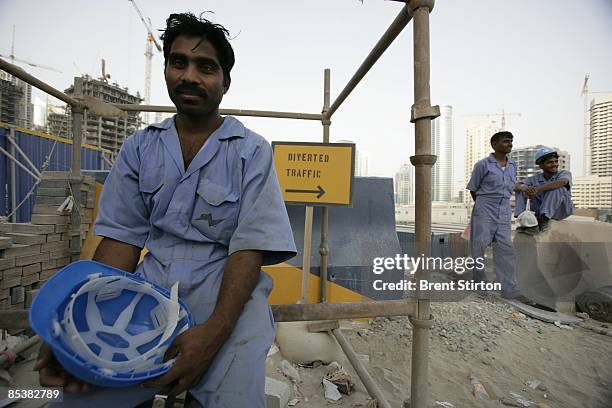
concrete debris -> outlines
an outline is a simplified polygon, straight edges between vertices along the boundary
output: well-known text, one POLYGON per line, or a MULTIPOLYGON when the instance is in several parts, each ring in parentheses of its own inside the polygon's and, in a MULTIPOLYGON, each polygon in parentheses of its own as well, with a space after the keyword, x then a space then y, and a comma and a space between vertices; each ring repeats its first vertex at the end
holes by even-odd
POLYGON ((314 360, 314 361, 303 363, 296 364, 298 365, 298 366, 306 368, 310 368, 312 369, 320 367, 322 364, 323 366, 323 362, 319 360, 314 360))
POLYGON ((565 324, 563 324, 559 321, 556 321, 554 322, 555 326, 556 326, 560 328, 571 330, 574 329, 570 326, 565 324))
POLYGON ((586 320, 590 319, 590 317, 588 313, 582 312, 578 312, 577 311, 576 316, 582 319, 586 320))
POLYGON ((504 398, 500 399, 500 403, 505 406, 513 407, 517 407, 519 408, 523 406, 519 404, 519 403, 512 399, 507 397, 502 397, 504 398))
POLYGON ((281 373, 292 381, 292 382, 297 383, 301 382, 301 378, 296 368, 290 363, 286 360, 282 360, 280 364, 279 369, 281 373))
POLYGON ((366 354, 357 354, 358 359, 362 362, 367 363, 371 362, 370 361, 370 356, 366 354))
POLYGON ((526 397, 520 396, 522 395, 512 392, 510 392, 510 396, 520 405, 517 406, 527 408, 533 406, 531 405, 535 405, 535 402, 531 401, 529 401, 526 397))
POLYGON ((300 401, 299 399, 295 398, 291 400, 290 400, 287 405, 290 406, 296 406, 300 401))
POLYGON ((275 342, 273 343, 269 350, 267 354, 267 357, 269 357, 279 352, 279 349, 275 342))
POLYGON ((266 377, 265 381, 265 385, 266 403, 267 408, 285 408, 289 401, 291 394, 291 390, 288 384, 270 377, 266 377))
POLYGON ((326 399, 332 401, 336 401, 341 400, 342 396, 339 391, 337 386, 324 378, 322 381, 322 383, 324 387, 324 395, 326 399))
POLYGON ((528 382, 527 380, 525 384, 529 387, 534 390, 539 388, 538 387, 541 385, 541 381, 537 380, 529 380, 528 382))
POLYGON ((487 400, 490 398, 489 395, 484 387, 478 378, 472 374, 470 374, 470 381, 472 385, 472 392, 474 396, 477 400, 487 400))
POLYGON ((435 407, 452 408, 454 408, 454 406, 452 403, 444 401, 443 402, 439 401, 435 401, 434 404, 435 407))
POLYGON ((342 367, 338 362, 334 361, 330 363, 327 368, 327 373, 328 375, 333 373, 341 369, 342 369, 342 367))
POLYGON ((354 388, 354 384, 352 381, 351 377, 337 362, 333 362, 330 366, 328 373, 324 378, 329 381, 338 387, 339 392, 346 395, 350 395, 354 388))
POLYGON ((311 363, 318 360, 327 363, 341 359, 343 355, 342 350, 334 338, 327 333, 309 333, 307 327, 310 322, 280 322, 277 324, 276 339, 280 351, 284 358, 293 363, 300 364, 311 363))

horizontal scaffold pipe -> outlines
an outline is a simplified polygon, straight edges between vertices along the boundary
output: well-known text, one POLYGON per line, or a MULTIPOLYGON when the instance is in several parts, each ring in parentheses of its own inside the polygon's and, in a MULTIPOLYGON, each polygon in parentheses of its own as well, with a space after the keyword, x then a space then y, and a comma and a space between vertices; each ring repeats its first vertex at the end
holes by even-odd
MULTIPOLYGON (((403 316, 415 316, 416 304, 412 298, 402 300, 394 300, 359 302, 328 303, 310 304, 291 304, 271 305, 275 322, 325 320, 333 320, 374 317, 403 316)), ((28 310, 9 310, 0 312, 0 329, 21 329, 29 327, 28 316, 28 310)))
POLYGON ((0 58, 0 69, 22 80, 39 89, 72 106, 80 106, 79 102, 62 92, 56 89, 28 73, 19 67, 8 62, 0 58))
POLYGON ((416 308, 416 303, 412 300, 388 300, 386 301, 358 302, 328 303, 308 304, 295 304, 273 305, 271 307, 276 322, 297 321, 328 320, 332 320, 373 317, 403 316, 415 316, 416 308))
POLYGON ((354 89, 394 40, 408 24, 412 17, 410 8, 406 5, 402 9, 398 15, 377 43, 342 91, 325 114, 325 119, 330 119, 334 113, 354 89))
MULTIPOLYGON (((220 114, 226 115, 260 117, 279 118, 293 119, 314 120, 318 121, 322 120, 323 115, 319 114, 292 112, 265 111, 257 110, 232 109, 220 109, 220 114)), ((173 106, 146 105, 134 104, 114 104, 114 106, 125 111, 152 112, 158 112, 175 113, 177 109, 173 106)))

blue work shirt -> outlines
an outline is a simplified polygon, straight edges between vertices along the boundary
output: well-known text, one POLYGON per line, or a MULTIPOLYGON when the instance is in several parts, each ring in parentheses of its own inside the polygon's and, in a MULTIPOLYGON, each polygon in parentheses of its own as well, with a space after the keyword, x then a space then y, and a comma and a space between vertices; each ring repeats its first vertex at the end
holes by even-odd
POLYGON ((474 167, 471 177, 466 188, 476 193, 476 199, 472 213, 472 217, 476 217, 485 219, 491 222, 502 223, 511 222, 512 212, 509 200, 512 195, 514 186, 516 182, 516 163, 508 156, 505 168, 502 167, 492 154, 487 157, 477 162, 474 167))
POLYGON ((540 172, 534 175, 519 181, 519 183, 528 186, 535 186, 535 187, 549 183, 555 181, 562 179, 568 180, 570 182, 564 187, 568 190, 572 189, 571 188, 572 182, 572 177, 570 172, 566 170, 562 170, 553 174, 550 179, 546 179, 543 172, 540 172))
MULTIPOLYGON (((135 272, 167 289, 179 281, 179 295, 189 306, 198 325, 205 322, 214 310, 228 256, 239 250, 259 250, 263 252, 263 264, 277 264, 297 254, 292 232, 273 163, 272 148, 263 137, 251 131, 234 117, 224 117, 222 125, 210 135, 205 144, 185 169, 174 118, 149 126, 126 139, 104 186, 94 233, 139 247, 147 247, 149 251, 135 272)), ((273 285, 270 277, 262 272, 257 285, 232 333, 220 351, 198 387, 192 390, 200 400, 199 392, 212 392, 218 388, 235 355, 249 351, 264 354, 274 339, 274 325, 267 299, 273 285)))
MULTIPOLYGON (((531 200, 531 210, 536 211, 537 214, 542 214, 558 220, 565 218, 573 213, 573 205, 571 197, 572 176, 570 172, 566 170, 562 170, 553 174, 549 180, 545 179, 543 171, 519 181, 519 184, 536 187, 562 179, 568 180, 568 184, 562 188, 540 192, 535 195, 531 200)), ((517 201, 515 211, 516 215, 520 214, 525 208, 525 201, 526 195, 517 191, 517 201)))

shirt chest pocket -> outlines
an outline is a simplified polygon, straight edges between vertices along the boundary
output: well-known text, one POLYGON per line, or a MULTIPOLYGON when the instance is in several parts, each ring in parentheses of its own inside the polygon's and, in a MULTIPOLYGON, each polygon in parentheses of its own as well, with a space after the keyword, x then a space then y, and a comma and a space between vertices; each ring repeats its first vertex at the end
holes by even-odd
POLYGON ((217 184, 207 179, 200 180, 200 182, 196 191, 196 200, 192 217, 192 223, 195 228, 207 237, 228 246, 231 237, 236 227, 239 209, 239 195, 229 187, 217 184))
POLYGON ((158 204, 158 194, 162 187, 164 182, 164 166, 142 168, 140 173, 139 180, 139 190, 149 214, 153 213, 156 204, 158 204))

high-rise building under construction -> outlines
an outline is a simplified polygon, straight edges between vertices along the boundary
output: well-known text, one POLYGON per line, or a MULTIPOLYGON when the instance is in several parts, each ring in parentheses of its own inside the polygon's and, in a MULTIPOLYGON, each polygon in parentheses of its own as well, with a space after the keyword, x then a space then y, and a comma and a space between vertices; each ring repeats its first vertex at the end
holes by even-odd
MULTIPOLYGON (((83 133, 83 142, 106 149, 112 152, 112 156, 116 157, 126 137, 139 128, 141 123, 139 115, 140 112, 126 112, 125 117, 99 117, 87 111, 84 116, 83 133)), ((111 84, 102 79, 95 79, 85 75, 83 79, 83 95, 89 95, 107 103, 116 104, 139 104, 143 100, 138 93, 134 95, 130 94, 127 88, 122 88, 116 83, 111 84)), ((55 113, 48 114, 48 122, 49 132, 55 135, 68 138, 72 138, 70 123, 71 123, 70 112, 68 108, 67 114, 55 113)), ((72 86, 64 91, 69 95, 75 94, 72 86)))
POLYGON ((18 127, 32 129, 33 123, 32 89, 31 85, 16 78, 4 71, 0 70, 0 122, 18 127))

